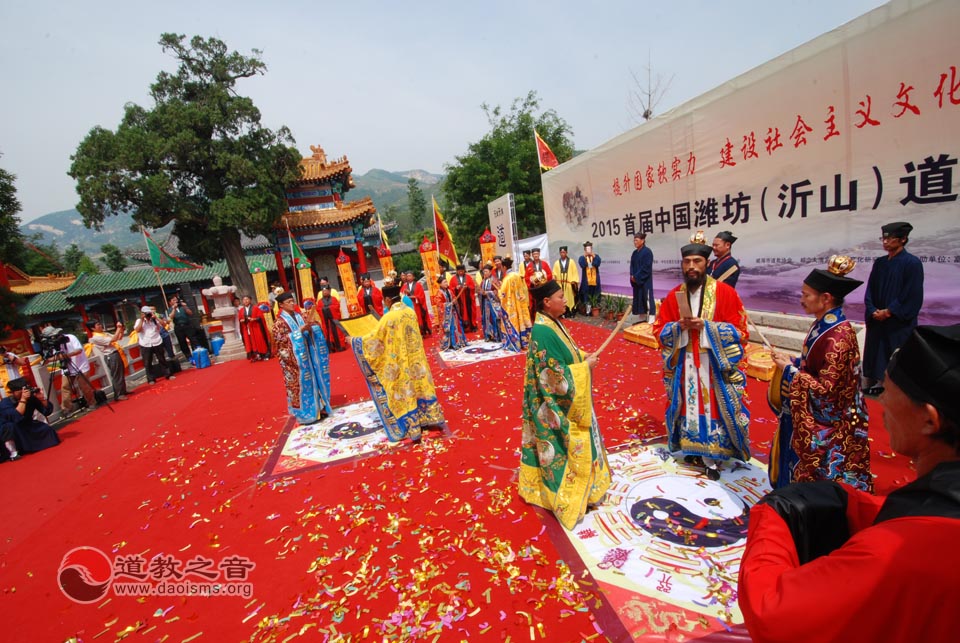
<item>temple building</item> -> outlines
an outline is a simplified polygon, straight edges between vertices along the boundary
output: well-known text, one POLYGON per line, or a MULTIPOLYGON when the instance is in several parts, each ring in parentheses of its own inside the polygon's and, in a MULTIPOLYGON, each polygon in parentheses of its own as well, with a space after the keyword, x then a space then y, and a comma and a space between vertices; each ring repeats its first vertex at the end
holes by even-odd
POLYGON ((352 177, 352 169, 346 156, 329 161, 322 147, 311 145, 312 155, 301 160, 302 180, 286 189, 287 210, 276 227, 277 239, 277 265, 290 265, 289 260, 283 260, 280 255, 291 255, 290 235, 307 257, 316 276, 328 276, 335 284, 338 274, 336 260, 342 250, 349 258, 355 273, 359 274, 379 269, 376 249, 379 244, 379 235, 365 238, 365 229, 376 224, 376 208, 369 197, 354 201, 344 201, 344 195, 355 186, 352 177))

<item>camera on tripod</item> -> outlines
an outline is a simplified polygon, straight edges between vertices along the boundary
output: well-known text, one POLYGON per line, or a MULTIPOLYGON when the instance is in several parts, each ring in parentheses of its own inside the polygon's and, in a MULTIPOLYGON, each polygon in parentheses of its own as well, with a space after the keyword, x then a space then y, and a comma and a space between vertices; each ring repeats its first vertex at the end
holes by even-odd
POLYGON ((61 330, 57 329, 56 332, 46 332, 40 336, 40 352, 44 363, 57 362, 57 367, 65 370, 69 364, 69 360, 64 352, 69 339, 61 330))
POLYGON ((43 335, 40 339, 41 355, 45 358, 56 356, 58 353, 62 353, 69 340, 62 331, 54 335, 43 335))

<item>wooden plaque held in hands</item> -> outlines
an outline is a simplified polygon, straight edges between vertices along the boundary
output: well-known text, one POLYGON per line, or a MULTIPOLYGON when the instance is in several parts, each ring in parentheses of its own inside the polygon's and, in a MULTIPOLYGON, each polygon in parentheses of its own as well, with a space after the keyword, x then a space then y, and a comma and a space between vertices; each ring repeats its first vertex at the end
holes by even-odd
POLYGON ((693 318, 695 317, 691 310, 687 293, 684 291, 676 291, 676 296, 679 309, 679 315, 681 319, 686 318, 693 318))

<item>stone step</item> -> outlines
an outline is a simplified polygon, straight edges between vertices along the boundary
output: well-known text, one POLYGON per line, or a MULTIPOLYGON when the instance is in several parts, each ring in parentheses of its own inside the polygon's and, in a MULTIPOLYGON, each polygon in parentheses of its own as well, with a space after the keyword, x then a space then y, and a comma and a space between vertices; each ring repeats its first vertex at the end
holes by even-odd
POLYGON ((761 328, 766 327, 777 328, 805 333, 809 330, 813 318, 804 316, 760 311, 747 311, 752 322, 761 328))
MULTIPOLYGON (((760 330, 769 343, 774 347, 780 349, 793 353, 798 353, 802 350, 803 343, 807 333, 787 329, 759 326, 760 330)), ((750 341, 756 343, 762 344, 763 343, 755 329, 750 328, 750 341)))

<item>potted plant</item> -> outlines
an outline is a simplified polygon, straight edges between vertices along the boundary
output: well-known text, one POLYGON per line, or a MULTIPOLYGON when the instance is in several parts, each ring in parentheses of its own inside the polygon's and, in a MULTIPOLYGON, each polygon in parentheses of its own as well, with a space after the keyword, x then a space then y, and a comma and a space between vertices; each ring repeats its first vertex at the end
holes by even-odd
POLYGON ((604 313, 604 315, 607 320, 611 320, 615 319, 617 306, 618 297, 612 294, 604 296, 604 301, 602 306, 604 313))
POLYGON ((593 293, 588 296, 588 305, 591 309, 591 316, 599 316, 600 312, 601 294, 599 293, 593 293))
POLYGON ((631 306, 631 302, 625 297, 619 297, 617 300, 617 318, 621 317, 631 306))

